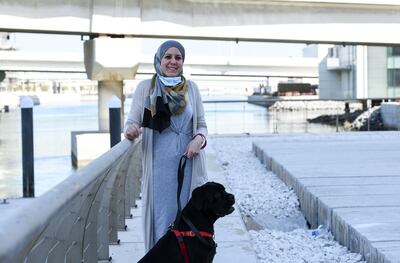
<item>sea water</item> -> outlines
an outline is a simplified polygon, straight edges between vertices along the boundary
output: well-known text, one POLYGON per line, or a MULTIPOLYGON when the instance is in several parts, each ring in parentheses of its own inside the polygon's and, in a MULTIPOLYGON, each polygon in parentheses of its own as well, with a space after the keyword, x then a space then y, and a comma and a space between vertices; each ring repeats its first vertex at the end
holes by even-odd
MULTIPOLYGON (((70 154, 71 150, 71 131, 98 131, 98 109, 97 101, 70 101, 62 103, 35 106, 33 110, 35 173, 35 195, 38 196, 57 184, 67 177, 75 174, 76 170, 72 167, 70 154)), ((243 102, 234 102, 226 103, 204 102, 206 120, 210 134, 252 134, 306 132, 334 132, 336 128, 318 124, 308 124, 305 119, 336 112, 323 110, 305 111, 269 111, 265 108, 243 102)), ((22 197, 22 157, 21 134, 21 113, 19 108, 12 108, 9 113, 0 113, 0 198, 22 197)), ((125 119, 130 107, 131 100, 127 99, 125 103, 125 119)), ((208 101, 211 99, 204 96, 203 101, 208 101)))

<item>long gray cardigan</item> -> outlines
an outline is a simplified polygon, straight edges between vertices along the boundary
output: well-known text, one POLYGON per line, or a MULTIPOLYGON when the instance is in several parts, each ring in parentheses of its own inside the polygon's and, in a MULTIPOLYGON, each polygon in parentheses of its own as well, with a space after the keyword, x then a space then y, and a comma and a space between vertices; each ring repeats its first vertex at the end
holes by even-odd
MULTIPOLYGON (((142 128, 142 139, 143 157, 142 161, 143 169, 143 173, 141 190, 142 194, 142 219, 144 234, 144 240, 146 252, 154 245, 154 230, 152 222, 154 221, 153 206, 153 191, 152 160, 153 138, 153 130, 148 128, 142 128)), ((125 127, 126 127, 130 124, 136 124, 139 128, 142 122, 145 102, 150 92, 151 78, 140 82, 137 87, 132 99, 131 107, 125 127)), ((193 104, 193 135, 201 133, 207 137, 207 128, 204 115, 204 110, 199 90, 196 84, 192 81, 188 81, 188 93, 193 104)), ((192 166, 192 178, 190 190, 190 193, 197 187, 208 181, 205 165, 205 153, 202 149, 199 154, 193 157, 192 166)))

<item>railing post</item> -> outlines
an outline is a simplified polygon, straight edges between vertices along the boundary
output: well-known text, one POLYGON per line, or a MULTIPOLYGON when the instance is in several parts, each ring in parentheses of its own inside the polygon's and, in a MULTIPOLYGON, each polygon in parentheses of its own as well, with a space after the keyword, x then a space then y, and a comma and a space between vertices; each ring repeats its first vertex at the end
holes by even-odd
POLYGON ((121 101, 115 96, 113 96, 110 101, 109 104, 109 115, 110 135, 110 147, 112 147, 117 144, 121 141, 121 118, 120 114, 121 108, 121 101))
POLYGON ((22 157, 23 185, 23 197, 34 197, 34 155, 33 132, 33 100, 28 96, 22 96, 20 101, 21 113, 21 123, 22 145, 22 157))

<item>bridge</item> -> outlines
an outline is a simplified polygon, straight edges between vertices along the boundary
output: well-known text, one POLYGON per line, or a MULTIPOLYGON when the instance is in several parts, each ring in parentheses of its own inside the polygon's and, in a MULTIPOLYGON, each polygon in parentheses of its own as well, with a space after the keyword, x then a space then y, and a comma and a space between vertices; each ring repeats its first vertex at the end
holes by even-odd
POLYGON ((272 1, 262 0, 213 0, 116 0, 112 1, 88 0, 71 3, 45 0, 29 1, 16 0, 11 2, 5 1, 0 2, 0 32, 29 32, 67 34, 72 34, 91 37, 84 43, 85 55, 85 70, 90 79, 98 80, 99 92, 99 129, 106 132, 108 118, 106 102, 114 95, 122 100, 122 80, 135 77, 139 63, 138 58, 138 45, 137 38, 212 39, 216 40, 290 42, 377 45, 387 45, 396 46, 400 44, 400 35, 391 33, 398 29, 400 24, 400 2, 393 0, 276 0, 272 1), (110 60, 109 51, 111 47, 115 53, 110 60), (114 65, 117 60, 120 65, 114 65))
POLYGON ((88 35, 92 37, 103 35, 142 37, 180 38, 195 39, 212 39, 242 41, 246 40, 288 42, 387 45, 399 45, 400 37, 396 32, 400 23, 400 3, 395 0, 252 0, 245 1, 241 0, 113 0, 109 1, 95 0, 85 0, 74 2, 43 0, 0 1, 0 32, 34 32, 88 35))
MULTIPOLYGON (((318 76, 318 71, 319 59, 315 57, 259 57, 215 56, 203 56, 191 54, 185 62, 185 75, 197 82, 203 90, 209 90, 217 85, 222 89, 228 88, 237 90, 237 93, 243 92, 246 88, 251 91, 255 87, 267 80, 271 84, 277 83, 280 80, 290 78, 299 78, 306 82, 316 83, 318 76), (212 78, 214 81, 205 81, 205 78, 212 78)), ((6 76, 11 78, 24 78, 29 72, 29 79, 34 80, 52 79, 58 81, 67 77, 76 80, 81 80, 86 82, 88 77, 86 73, 85 60, 83 55, 72 53, 50 52, 0 51, 0 71, 7 72, 6 76)), ((128 72, 132 72, 131 76, 126 76, 127 80, 134 78, 137 80, 147 78, 154 73, 153 56, 149 55, 141 54, 133 68, 126 68, 128 72)), ((122 100, 122 81, 118 79, 116 92, 122 100)), ((107 117, 102 117, 103 121, 99 121, 99 125, 105 132, 107 129, 107 117)), ((99 80, 98 84, 101 98, 104 88, 101 84, 103 80, 99 80)), ((116 59, 117 63, 123 63, 124 58, 116 59)), ((99 65, 102 63, 89 63, 92 65, 99 65)), ((131 67, 130 61, 125 62, 131 67)), ((129 84, 133 86, 136 82, 129 84)), ((139 47, 130 47, 134 49, 139 47)), ((103 104, 103 109, 106 108, 103 104)))
MULTIPOLYGON (((283 58, 265 57, 243 57, 221 56, 209 56, 191 55, 185 62, 185 73, 188 72, 193 76, 252 76, 279 77, 318 78, 318 58, 308 57, 287 57, 283 58)), ((9 51, 0 51, 0 70, 11 72, 40 72, 71 73, 86 73, 84 62, 84 57, 77 54, 64 53, 9 51)), ((148 55, 142 55, 139 60, 137 74, 154 74, 153 57, 148 55)))

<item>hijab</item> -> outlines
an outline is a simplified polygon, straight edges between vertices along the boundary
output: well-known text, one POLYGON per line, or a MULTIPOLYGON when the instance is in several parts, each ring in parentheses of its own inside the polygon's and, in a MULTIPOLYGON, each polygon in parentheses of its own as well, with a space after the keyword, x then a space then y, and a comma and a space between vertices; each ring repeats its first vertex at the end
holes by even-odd
POLYGON ((183 112, 187 103, 187 84, 185 79, 182 75, 183 71, 179 72, 177 76, 173 77, 168 77, 161 71, 161 60, 169 48, 174 47, 180 51, 184 62, 185 56, 185 48, 178 42, 173 40, 169 40, 160 45, 160 46, 155 54, 153 63, 156 73, 152 78, 151 85, 150 94, 146 100, 142 126, 159 131, 161 133, 162 131, 170 126, 170 116, 179 114, 183 112))

